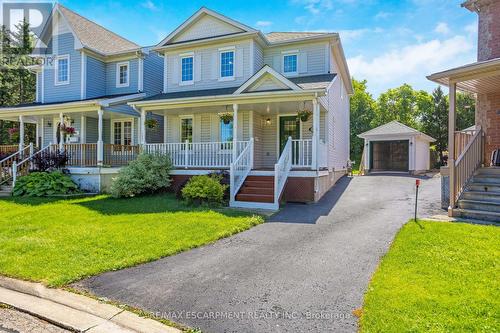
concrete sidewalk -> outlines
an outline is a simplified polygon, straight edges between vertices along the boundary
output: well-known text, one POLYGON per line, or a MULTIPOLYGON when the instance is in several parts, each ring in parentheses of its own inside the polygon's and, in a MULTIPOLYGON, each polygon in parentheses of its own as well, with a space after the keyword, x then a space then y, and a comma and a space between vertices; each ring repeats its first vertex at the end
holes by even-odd
POLYGON ((103 332, 130 333, 137 332, 160 333, 180 333, 178 329, 166 326, 156 321, 141 317, 131 312, 87 297, 62 290, 47 288, 41 284, 22 281, 4 277, 0 277, 0 303, 6 304, 16 309, 42 319, 59 327, 73 331, 95 333, 103 332))

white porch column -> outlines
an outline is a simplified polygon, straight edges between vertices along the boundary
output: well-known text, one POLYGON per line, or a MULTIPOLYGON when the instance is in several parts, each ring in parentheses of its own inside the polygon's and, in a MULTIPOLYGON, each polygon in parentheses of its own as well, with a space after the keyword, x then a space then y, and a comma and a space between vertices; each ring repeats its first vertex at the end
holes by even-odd
POLYGON ((36 121, 36 134, 35 143, 35 147, 38 148, 40 147, 40 138, 39 140, 40 134, 40 119, 37 118, 36 121))
POLYGON ((60 113, 59 116, 59 123, 60 121, 59 130, 59 148, 61 151, 64 147, 64 137, 62 132, 61 131, 61 127, 63 126, 64 122, 64 117, 63 113, 60 113))
POLYGON ((316 98, 312 100, 313 108, 313 125, 312 148, 312 169, 316 170, 319 166, 318 163, 319 157, 318 159, 319 147, 319 139, 320 117, 320 107, 317 98, 316 98))
POLYGON ((80 134, 80 143, 86 143, 86 116, 82 115, 81 117, 80 134))
POLYGON ((455 144, 456 112, 456 82, 450 82, 449 87, 449 113, 448 136, 448 157, 449 179, 449 184, 450 204, 448 210, 448 215, 453 217, 453 210, 455 206, 455 144))
POLYGON ((99 166, 103 165, 104 156, 103 135, 103 110, 100 108, 98 111, 98 131, 97 152, 97 162, 99 166))
POLYGON ((238 127, 238 104, 233 104, 233 162, 235 161, 238 156, 237 151, 237 145, 238 137, 237 139, 238 127))
POLYGON ((146 111, 143 109, 141 109, 140 124, 140 138, 139 142, 141 145, 145 145, 146 143, 146 111))
POLYGON ((22 151, 24 148, 24 133, 25 135, 24 126, 24 117, 25 116, 21 115, 19 117, 19 151, 22 151))
POLYGON ((167 118, 166 114, 165 116, 164 114, 163 119, 164 132, 163 135, 163 143, 167 143, 168 135, 167 118))
POLYGON ((41 121, 41 126, 40 130, 41 136, 40 148, 42 148, 44 147, 45 139, 45 118, 43 117, 41 117, 40 123, 41 121))

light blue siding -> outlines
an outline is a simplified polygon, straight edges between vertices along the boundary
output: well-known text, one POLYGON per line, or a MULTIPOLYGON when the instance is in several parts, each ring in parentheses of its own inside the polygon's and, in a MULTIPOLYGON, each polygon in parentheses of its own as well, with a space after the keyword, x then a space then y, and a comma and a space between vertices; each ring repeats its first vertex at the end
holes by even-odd
POLYGON ((159 56, 157 52, 150 52, 145 58, 143 62, 143 66, 144 70, 143 74, 144 80, 144 92, 148 95, 155 95, 161 93, 163 89, 163 74, 164 58, 159 56))
POLYGON ((128 60, 130 68, 129 69, 130 76, 129 81, 129 86, 117 88, 116 76, 117 63, 122 62, 114 62, 106 63, 106 95, 125 94, 132 93, 136 93, 138 90, 138 59, 132 59, 128 60))
POLYGON ((106 77, 105 73, 106 67, 104 63, 99 60, 89 56, 87 56, 87 68, 86 91, 86 98, 93 98, 102 96, 106 95, 106 77))
POLYGON ((86 143, 97 143, 98 139, 98 119, 96 118, 92 118, 87 116, 86 119, 86 143))
POLYGON ((54 50, 54 54, 61 55, 69 55, 70 72, 69 84, 59 85, 55 86, 55 61, 44 69, 44 103, 78 100, 81 98, 81 54, 74 49, 74 36, 70 33, 65 33, 54 37, 49 43, 48 52, 52 52, 53 44, 57 45, 57 50, 54 50))

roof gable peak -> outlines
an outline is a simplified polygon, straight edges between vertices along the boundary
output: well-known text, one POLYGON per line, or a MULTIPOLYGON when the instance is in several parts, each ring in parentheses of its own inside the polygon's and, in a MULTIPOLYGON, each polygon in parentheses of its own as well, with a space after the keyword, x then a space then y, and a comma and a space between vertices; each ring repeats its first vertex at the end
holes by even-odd
POLYGON ((259 82, 261 85, 263 81, 267 79, 267 81, 271 80, 271 86, 275 86, 275 89, 269 88, 271 89, 264 89, 268 91, 270 90, 303 90, 298 85, 294 83, 284 76, 269 66, 265 65, 256 73, 237 89, 234 93, 234 95, 243 94, 241 93, 256 91, 258 90, 259 82))

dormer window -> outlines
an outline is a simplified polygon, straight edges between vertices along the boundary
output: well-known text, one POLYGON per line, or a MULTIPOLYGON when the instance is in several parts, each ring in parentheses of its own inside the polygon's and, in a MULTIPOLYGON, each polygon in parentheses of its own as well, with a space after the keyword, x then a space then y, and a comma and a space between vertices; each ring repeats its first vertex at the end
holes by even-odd
POLYGON ((298 59, 298 55, 295 53, 288 53, 283 55, 283 73, 287 75, 297 75, 298 71, 297 67, 298 59))
POLYGON ((129 62, 123 62, 117 64, 116 77, 116 87, 128 87, 129 85, 129 76, 130 72, 129 67, 129 62))
POLYGON ((70 67, 69 60, 69 55, 62 55, 64 56, 59 56, 56 58, 55 67, 55 85, 60 85, 69 84, 70 70, 69 65, 70 67))
POLYGON ((223 80, 230 80, 234 79, 234 47, 232 47, 228 48, 220 49, 220 79, 223 80))
POLYGON ((193 83, 193 78, 194 58, 192 54, 188 54, 190 55, 181 56, 181 84, 189 84, 193 83))

